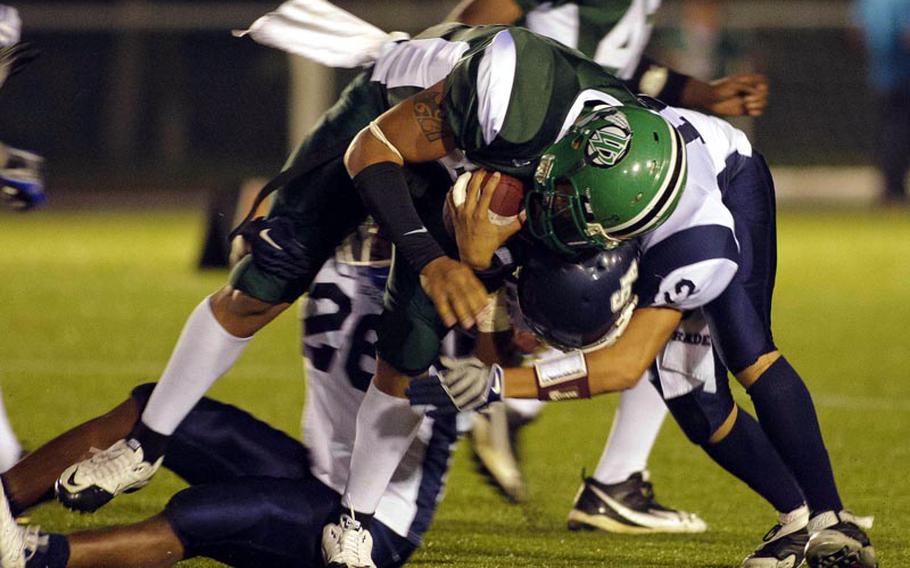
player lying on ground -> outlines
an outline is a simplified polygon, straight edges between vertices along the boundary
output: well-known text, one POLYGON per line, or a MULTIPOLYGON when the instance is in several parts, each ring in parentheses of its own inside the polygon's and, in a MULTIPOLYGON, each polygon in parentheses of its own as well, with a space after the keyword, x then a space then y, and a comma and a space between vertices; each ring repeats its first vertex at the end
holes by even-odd
MULTIPOLYGON (((357 411, 372 372, 374 338, 371 334, 379 314, 387 267, 351 265, 341 258, 328 261, 315 279, 305 310, 307 373, 307 401, 303 417, 305 445, 237 408, 204 398, 175 431, 164 464, 193 485, 170 499, 162 513, 137 524, 85 531, 69 535, 39 533, 36 528, 17 527, 2 507, 6 502, 15 516, 47 498, 60 471, 94 447, 106 447, 129 432, 147 401, 154 385, 139 386, 128 400, 107 414, 79 426, 32 453, 2 477, 7 499, 0 502, 0 567, 165 566, 193 556, 205 556, 235 566, 322 566, 321 536, 324 524, 335 518, 348 472, 357 411)), ((441 495, 455 433, 453 416, 438 419, 425 418, 415 441, 382 498, 371 531, 373 560, 377 566, 400 566, 420 544, 441 495)))
MULTIPOLYGON (((650 95, 669 105, 703 110, 715 114, 760 116, 767 104, 768 86, 766 77, 759 74, 737 74, 708 83, 677 72, 645 55, 661 0, 597 0, 584 2, 524 0, 465 0, 450 14, 449 19, 471 25, 494 24, 517 24, 579 50, 626 83, 632 92, 650 95)), ((622 392, 608 440, 593 475, 584 481, 582 488, 598 483, 598 487, 627 506, 650 491, 646 478, 647 460, 667 412, 659 394, 645 380, 635 387, 622 392)), ((569 528, 593 527, 614 532, 696 532, 705 528, 704 521, 691 515, 668 516, 666 508, 655 502, 652 514, 650 505, 634 507, 636 517, 623 522, 623 511, 613 508, 608 501, 600 501, 596 510, 584 510, 576 502, 569 514, 569 528), (581 518, 595 519, 595 524, 580 522, 581 518)), ((473 445, 490 470, 505 478, 500 483, 507 491, 517 475, 514 462, 508 441, 518 435, 513 426, 508 434, 497 432, 491 420, 483 420, 479 414, 478 427, 472 436, 473 445)), ((495 423, 514 425, 528 423, 529 401, 524 401, 518 419, 500 420, 495 423)), ((516 402, 506 400, 507 415, 515 417, 516 402)), ((495 418, 504 410, 488 411, 495 418)))
MULTIPOLYGON (((577 350, 533 369, 514 368, 504 371, 505 396, 565 400, 633 387, 657 359, 657 372, 665 398, 673 375, 684 386, 703 373, 716 378, 718 391, 709 397, 705 388, 676 389, 667 405, 689 438, 712 455, 725 452, 725 467, 773 503, 772 493, 787 502, 807 501, 810 517, 784 518, 769 542, 745 561, 748 566, 786 566, 799 540, 808 538, 805 555, 810 566, 876 566, 875 554, 867 536, 841 504, 810 396, 800 377, 775 348, 770 329, 770 309, 776 266, 775 204, 772 178, 765 163, 743 134, 719 119, 654 103, 655 109, 683 135, 688 161, 688 181, 676 207, 661 226, 637 239, 642 256, 634 289, 638 302, 623 334, 613 344, 585 354, 577 350), (718 359, 695 357, 668 342, 686 312, 702 309, 718 359), (736 407, 725 383, 728 368, 751 395, 761 426, 736 407), (779 454, 798 484, 798 489, 765 484, 776 477, 765 471, 779 454), (745 445, 772 459, 760 467, 740 449, 745 445), (687 370, 683 362, 703 359, 712 366, 687 370)), ((582 119, 542 157, 527 205, 528 225, 536 240, 559 254, 570 257, 590 249, 607 248, 627 239, 621 230, 607 227, 597 212, 609 201, 614 212, 622 210, 614 195, 598 188, 641 188, 644 196, 649 158, 640 152, 644 141, 625 125, 645 119, 646 110, 608 107, 582 119)), ((458 239, 463 258, 490 258, 499 243, 484 212, 459 216, 455 228, 490 238, 458 239)), ((572 289, 559 293, 551 291, 523 308, 547 313, 548 319, 538 322, 538 330, 571 328, 580 308, 572 310, 572 289)), ((411 389, 412 401, 453 405, 445 392, 449 375, 444 373, 430 380, 414 380, 411 389)), ((499 373, 480 366, 471 371, 453 372, 459 391, 472 382, 485 384, 499 373)), ((618 318, 632 290, 601 299, 618 318)), ((582 298, 590 304, 593 296, 585 293, 582 298)))

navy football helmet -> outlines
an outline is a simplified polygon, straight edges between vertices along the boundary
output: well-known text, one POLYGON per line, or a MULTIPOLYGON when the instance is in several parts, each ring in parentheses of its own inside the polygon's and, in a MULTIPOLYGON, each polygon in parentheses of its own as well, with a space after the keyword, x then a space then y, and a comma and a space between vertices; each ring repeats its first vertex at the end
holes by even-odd
POLYGON ((639 247, 635 241, 628 241, 610 250, 592 251, 571 261, 539 247, 526 261, 519 274, 517 287, 518 303, 526 323, 541 339, 560 349, 579 349, 590 351, 613 343, 625 329, 638 300, 631 289, 638 276, 639 247))

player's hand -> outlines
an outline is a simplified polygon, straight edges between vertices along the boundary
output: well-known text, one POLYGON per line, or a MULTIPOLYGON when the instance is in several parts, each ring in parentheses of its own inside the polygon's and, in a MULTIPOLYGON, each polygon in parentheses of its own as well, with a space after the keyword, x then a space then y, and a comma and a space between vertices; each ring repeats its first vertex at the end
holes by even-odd
POLYGON ((474 357, 455 361, 445 369, 426 378, 413 378, 406 393, 412 405, 433 405, 439 414, 448 414, 478 409, 502 399, 502 389, 503 369, 498 365, 487 366, 474 357))
POLYGON ((17 43, 10 46, 0 48, 0 86, 2 86, 8 78, 17 73, 26 65, 36 58, 40 52, 27 43, 17 43))
POLYGON ((440 316, 446 326, 452 327, 458 322, 467 330, 474 325, 476 316, 485 308, 487 301, 487 291, 471 269, 465 264, 444 256, 435 259, 426 265, 420 273, 421 286, 433 301, 440 316))
POLYGON ((489 212, 491 202, 501 176, 498 171, 486 177, 486 170, 479 170, 472 173, 467 189, 464 202, 457 206, 454 196, 454 190, 449 192, 447 198, 449 207, 453 213, 453 222, 455 229, 455 234, 461 260, 476 270, 485 270, 489 267, 494 253, 503 243, 520 230, 524 217, 524 212, 512 223, 505 225, 498 225, 491 222, 489 212))
POLYGON ((769 89, 767 77, 760 74, 738 74, 722 78, 709 83, 710 95, 700 106, 717 115, 730 116, 760 116, 764 111, 768 103, 769 89))
POLYGON ((311 269, 309 256, 303 245, 295 238, 293 224, 289 219, 281 217, 268 218, 260 218, 254 219, 246 225, 241 234, 248 244, 255 264, 266 274, 289 280, 293 280, 302 277, 311 269))

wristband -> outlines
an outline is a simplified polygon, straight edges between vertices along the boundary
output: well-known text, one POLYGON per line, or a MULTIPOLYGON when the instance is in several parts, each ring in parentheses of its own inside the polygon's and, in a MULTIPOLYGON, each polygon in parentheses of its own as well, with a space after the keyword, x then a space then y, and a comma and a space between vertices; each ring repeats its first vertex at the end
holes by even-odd
POLYGON ((574 350, 562 355, 534 363, 534 367, 538 390, 538 399, 551 401, 586 398, 591 398, 587 368, 584 353, 578 350, 574 350))

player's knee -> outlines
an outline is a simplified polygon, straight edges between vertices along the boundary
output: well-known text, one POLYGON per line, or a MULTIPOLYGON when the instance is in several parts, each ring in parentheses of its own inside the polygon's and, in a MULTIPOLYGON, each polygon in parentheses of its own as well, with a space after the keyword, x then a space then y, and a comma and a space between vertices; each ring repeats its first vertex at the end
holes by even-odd
POLYGON ((751 387, 767 370, 775 362, 781 357, 780 351, 774 350, 763 354, 758 357, 741 371, 737 372, 735 375, 738 381, 745 389, 751 387))
POLYGON ((166 505, 164 513, 177 535, 187 550, 187 556, 197 555, 199 549, 224 539, 225 535, 237 535, 245 533, 262 521, 262 508, 253 492, 244 491, 242 486, 237 484, 211 484, 191 487, 175 494, 166 505))
POLYGON ((287 308, 291 304, 285 303, 272 303, 260 300, 242 291, 230 286, 226 286, 210 297, 210 306, 217 321, 231 334, 240 337, 248 337, 254 334, 287 308))
POLYGON ((718 394, 714 395, 700 391, 694 391, 688 394, 665 401, 671 413, 685 435, 692 443, 701 446, 720 441, 729 431, 735 421, 735 405, 732 398, 718 394))

